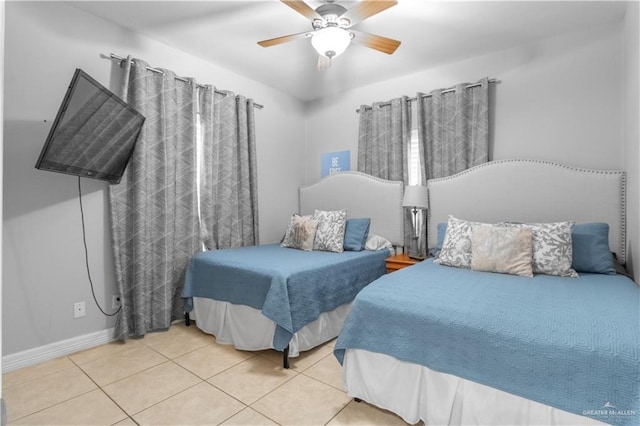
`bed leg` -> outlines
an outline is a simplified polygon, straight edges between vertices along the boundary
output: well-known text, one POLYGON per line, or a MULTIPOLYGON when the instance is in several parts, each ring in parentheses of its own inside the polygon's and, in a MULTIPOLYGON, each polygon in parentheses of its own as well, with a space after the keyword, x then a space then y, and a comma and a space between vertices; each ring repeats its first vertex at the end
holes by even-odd
POLYGON ((283 351, 283 368, 285 369, 289 369, 289 361, 288 357, 289 353, 289 345, 287 345, 283 351))
POLYGON ((185 312, 184 317, 185 315, 185 324, 186 326, 190 326, 191 325, 190 316, 188 312, 185 312))
POLYGON ((363 401, 359 398, 354 398, 354 400, 356 403, 360 403, 363 401))

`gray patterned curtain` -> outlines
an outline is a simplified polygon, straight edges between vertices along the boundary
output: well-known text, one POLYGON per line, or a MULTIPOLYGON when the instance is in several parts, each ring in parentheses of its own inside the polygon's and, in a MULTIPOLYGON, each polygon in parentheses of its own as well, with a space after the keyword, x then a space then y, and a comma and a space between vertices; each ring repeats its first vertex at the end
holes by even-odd
MULTIPOLYGON (((411 126, 411 107, 408 97, 404 96, 387 102, 377 102, 370 107, 364 105, 360 107, 357 170, 383 179, 401 181, 407 186, 409 180, 408 161, 408 145, 410 140, 411 126)), ((409 247, 412 232, 411 227, 411 212, 407 210, 405 220, 405 247, 409 247)))
POLYGON ((457 84, 453 90, 434 90, 428 95, 417 93, 417 119, 422 181, 429 179, 449 176, 474 166, 488 161, 489 142, 488 97, 488 79, 486 78, 473 85, 467 83, 457 84))
MULTIPOLYGON (((417 122, 421 171, 421 179, 424 184, 429 179, 444 177, 460 172, 468 168, 487 162, 489 158, 489 125, 488 78, 484 78, 476 84, 463 83, 456 85, 453 90, 436 89, 428 95, 417 93, 417 122)), ((422 235, 426 235, 427 222, 423 220, 422 235)))
POLYGON ((120 184, 110 186, 111 221, 117 280, 122 300, 122 310, 116 322, 116 338, 121 339, 142 335, 154 330, 167 329, 173 320, 183 315, 181 292, 185 270, 190 257, 199 250, 196 178, 196 86, 194 81, 179 81, 171 71, 165 70, 161 73, 149 71, 144 61, 136 59, 133 67, 131 58, 127 58, 123 75, 121 97, 147 118, 136 148, 120 184))
POLYGON ((258 244, 258 218, 257 175, 253 101, 229 92, 218 92, 209 86, 200 91, 200 106, 203 137, 201 175, 201 236, 204 246, 208 249, 221 249, 258 244))
POLYGON ((386 102, 376 102, 371 107, 362 105, 360 109, 357 170, 383 179, 408 182, 407 152, 411 128, 411 106, 406 96, 386 102))

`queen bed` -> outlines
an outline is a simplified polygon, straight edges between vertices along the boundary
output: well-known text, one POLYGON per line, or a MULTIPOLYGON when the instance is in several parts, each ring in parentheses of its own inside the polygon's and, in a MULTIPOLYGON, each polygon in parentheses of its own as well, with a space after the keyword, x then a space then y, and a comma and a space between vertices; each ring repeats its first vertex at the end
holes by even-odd
POLYGON ((626 261, 625 220, 625 176, 624 172, 577 169, 549 162, 528 160, 506 160, 487 163, 458 174, 429 182, 429 243, 439 251, 438 256, 380 278, 358 294, 334 348, 335 355, 343 365, 344 383, 349 395, 394 412, 411 424, 421 420, 426 424, 599 424, 630 425, 640 424, 640 289, 629 277, 616 272, 626 261))
POLYGON ((336 337, 340 331, 353 299, 361 289, 385 273, 385 260, 394 248, 403 245, 402 183, 383 180, 358 172, 343 172, 325 178, 314 184, 299 189, 299 214, 293 215, 282 243, 203 252, 193 257, 188 267, 183 295, 186 299, 187 319, 193 316, 198 328, 215 336, 217 342, 232 345, 241 350, 275 349, 283 352, 283 366, 288 369, 288 359, 336 337), (327 226, 324 230, 342 221, 343 236, 319 240, 323 219, 327 226), (308 233, 309 217, 314 225, 313 234, 308 233))

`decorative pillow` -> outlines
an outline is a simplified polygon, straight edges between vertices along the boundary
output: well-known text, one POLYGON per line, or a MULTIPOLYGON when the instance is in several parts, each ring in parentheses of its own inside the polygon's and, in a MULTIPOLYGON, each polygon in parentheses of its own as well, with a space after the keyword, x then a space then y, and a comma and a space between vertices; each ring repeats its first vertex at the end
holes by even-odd
POLYGON ((480 223, 458 219, 450 215, 448 219, 445 236, 442 248, 437 259, 434 260, 434 263, 443 265, 470 269, 471 265, 472 243, 471 239, 472 235, 472 225, 480 225, 480 223))
POLYGON ((571 268, 573 256, 571 232, 574 222, 568 220, 567 222, 545 223, 503 224, 507 226, 518 227, 529 227, 532 231, 533 265, 533 273, 569 277, 577 277, 578 275, 575 270, 571 268))
POLYGON ((532 231, 528 228, 496 226, 487 224, 472 225, 472 246, 471 269, 476 270, 532 277, 533 273, 532 266, 532 231))
POLYGON ((393 250, 393 245, 388 240, 383 237, 376 235, 369 235, 366 242, 365 247, 366 250, 371 250, 373 251, 385 249, 393 250))
POLYGON ((606 223, 586 223, 584 224, 575 224, 572 229, 572 247, 573 253, 572 268, 579 272, 583 272, 607 274, 615 274, 616 270, 614 265, 613 256, 610 250, 609 241, 609 225, 606 223))
POLYGON ((368 236, 370 225, 370 218, 354 218, 346 220, 344 240, 343 246, 344 250, 355 251, 360 251, 364 249, 368 236))
POLYGON ((297 214, 294 214, 291 219, 284 238, 281 244, 282 247, 286 247, 300 249, 307 251, 313 250, 314 241, 318 225, 318 222, 311 216, 301 216, 297 214))
POLYGON ((337 252, 343 252, 344 248, 343 244, 344 240, 346 216, 346 209, 335 211, 329 211, 315 210, 313 218, 318 221, 318 226, 313 247, 314 250, 319 250, 337 252))

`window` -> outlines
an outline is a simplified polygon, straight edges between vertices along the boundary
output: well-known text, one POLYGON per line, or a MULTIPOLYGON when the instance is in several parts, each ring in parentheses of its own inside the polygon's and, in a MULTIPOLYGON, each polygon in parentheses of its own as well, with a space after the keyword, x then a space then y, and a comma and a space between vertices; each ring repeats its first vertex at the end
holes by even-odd
MULTIPOLYGON (((421 177, 421 171, 419 149, 418 132, 417 128, 411 130, 410 139, 408 146, 408 156, 407 160, 409 169, 408 172, 408 185, 426 185, 426 182, 422 182, 421 177)), ((421 209, 416 212, 416 214, 411 216, 412 225, 412 229, 420 236, 417 242, 418 247, 414 248, 419 252, 423 251, 426 244, 424 241, 424 226, 426 218, 424 210, 421 209)))
MULTIPOLYGON (((199 225, 200 229, 204 229, 204 224, 202 219, 201 200, 201 190, 202 166, 204 154, 204 130, 201 123, 201 114, 198 107, 196 115, 196 187, 197 209, 199 225)), ((202 252, 207 249, 201 233, 201 239, 200 243, 202 252)))
POLYGON ((408 152, 409 180, 408 185, 421 185, 425 184, 421 181, 421 171, 419 154, 418 135, 418 129, 413 129, 410 135, 410 139, 408 148, 408 152))

